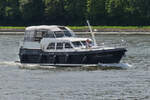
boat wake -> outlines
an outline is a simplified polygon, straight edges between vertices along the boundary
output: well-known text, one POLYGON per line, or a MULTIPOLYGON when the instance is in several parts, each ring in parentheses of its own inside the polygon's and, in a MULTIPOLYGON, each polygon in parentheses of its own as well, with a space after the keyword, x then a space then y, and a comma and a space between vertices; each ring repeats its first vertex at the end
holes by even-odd
POLYGON ((112 64, 103 64, 99 63, 98 65, 85 65, 78 67, 80 66, 75 66, 75 65, 72 67, 62 66, 58 65, 60 66, 48 65, 33 64, 22 64, 18 61, 2 61, 4 62, 0 62, 0 65, 13 66, 17 66, 22 69, 28 69, 32 70, 41 69, 57 69, 55 68, 60 69, 68 70, 66 69, 73 70, 78 70, 76 69, 83 70, 96 70, 100 69, 104 70, 119 69, 127 69, 132 67, 133 66, 127 63, 112 64))
POLYGON ((98 66, 98 67, 106 69, 127 69, 132 67, 133 66, 127 63, 121 63, 107 64, 103 64, 99 63, 98 66))
POLYGON ((19 63, 12 61, 2 61, 1 63, 0 61, 0 65, 4 65, 11 66, 15 66, 19 65, 19 63))
POLYGON ((24 69, 29 69, 33 70, 40 69, 55 69, 57 67, 53 66, 46 66, 38 64, 21 64, 20 63, 19 68, 24 69))
POLYGON ((17 66, 22 69, 32 69, 30 70, 34 69, 32 70, 37 69, 48 69, 57 68, 53 66, 44 66, 37 64, 22 64, 18 61, 2 61, 1 63, 0 61, 0 66, 17 66))

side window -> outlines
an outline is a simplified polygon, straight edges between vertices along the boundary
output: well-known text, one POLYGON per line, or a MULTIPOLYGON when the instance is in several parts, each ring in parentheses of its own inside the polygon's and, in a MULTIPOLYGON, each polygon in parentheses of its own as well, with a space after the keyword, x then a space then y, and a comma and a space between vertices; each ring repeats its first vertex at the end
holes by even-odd
POLYGON ((69 49, 73 47, 69 44, 71 43, 65 43, 65 49, 69 49))
POLYGON ((35 39, 33 40, 37 41, 40 41, 42 37, 42 32, 40 31, 36 31, 35 34, 35 39))
POLYGON ((42 37, 46 37, 48 34, 48 32, 46 31, 42 31, 42 37))
POLYGON ((36 32, 32 31, 25 31, 25 34, 24 41, 34 41, 34 33, 36 32))
POLYGON ((47 32, 48 31, 45 31, 39 30, 35 32, 35 41, 39 41, 44 37, 46 36, 47 32))
POLYGON ((87 44, 86 41, 81 41, 84 46, 88 45, 87 44))
POLYGON ((60 31, 56 31, 55 33, 54 31, 56 38, 64 37, 64 32, 60 31))
POLYGON ((75 47, 79 47, 83 45, 78 41, 75 42, 72 42, 75 47))
POLYGON ((56 49, 63 49, 63 43, 57 43, 56 49))
POLYGON ((55 43, 50 43, 47 48, 48 49, 55 49, 55 43))
POLYGON ((70 32, 68 31, 64 31, 65 36, 67 37, 71 37, 72 36, 70 32))
POLYGON ((54 33, 52 32, 48 32, 42 37, 47 38, 55 38, 54 33))

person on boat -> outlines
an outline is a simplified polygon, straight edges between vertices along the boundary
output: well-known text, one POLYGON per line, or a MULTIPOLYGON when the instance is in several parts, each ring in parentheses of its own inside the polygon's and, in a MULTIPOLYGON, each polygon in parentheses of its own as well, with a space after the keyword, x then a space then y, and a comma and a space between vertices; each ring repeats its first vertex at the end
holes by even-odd
POLYGON ((86 46, 87 48, 91 48, 92 46, 91 42, 88 38, 86 41, 86 46))

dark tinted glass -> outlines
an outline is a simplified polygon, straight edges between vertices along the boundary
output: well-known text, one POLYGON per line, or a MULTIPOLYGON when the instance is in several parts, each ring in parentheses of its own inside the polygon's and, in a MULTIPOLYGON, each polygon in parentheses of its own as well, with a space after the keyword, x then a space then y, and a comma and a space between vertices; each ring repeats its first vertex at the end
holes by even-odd
POLYGON ((71 48, 73 47, 69 44, 71 43, 65 43, 65 48, 71 48))
POLYGON ((63 49, 63 43, 57 43, 56 49, 63 49))
POLYGON ((55 32, 55 34, 56 38, 63 37, 64 37, 64 32, 63 31, 61 32, 62 31, 59 31, 55 32))
POLYGON ((64 31, 65 36, 67 37, 71 37, 72 36, 70 32, 68 31, 64 31))
POLYGON ((47 48, 48 49, 55 49, 55 43, 50 43, 47 48))
POLYGON ((79 47, 82 46, 80 42, 78 41, 76 42, 72 42, 75 47, 79 47))

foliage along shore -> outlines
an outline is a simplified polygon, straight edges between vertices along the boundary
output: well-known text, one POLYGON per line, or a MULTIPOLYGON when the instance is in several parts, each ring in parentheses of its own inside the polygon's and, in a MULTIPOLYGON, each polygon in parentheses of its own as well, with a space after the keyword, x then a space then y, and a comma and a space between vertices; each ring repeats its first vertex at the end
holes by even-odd
POLYGON ((134 25, 136 26, 141 25, 145 26, 146 25, 150 25, 150 9, 149 4, 150 6, 150 0, 0 0, 0 25, 6 25, 23 26, 43 24, 50 24, 71 25, 75 25, 73 26, 83 25, 83 27, 86 23, 86 20, 90 20, 91 25, 104 25, 108 26, 121 25, 126 26, 130 25, 134 25))
MULTIPOLYGON (((150 32, 150 26, 92 26, 93 31, 96 32, 150 32)), ((24 31, 26 27, 20 27, 16 26, 18 27, 12 26, 0 26, 0 32, 22 32, 24 31)), ((88 26, 67 26, 76 32, 88 32, 89 30, 88 26)))

